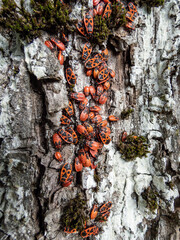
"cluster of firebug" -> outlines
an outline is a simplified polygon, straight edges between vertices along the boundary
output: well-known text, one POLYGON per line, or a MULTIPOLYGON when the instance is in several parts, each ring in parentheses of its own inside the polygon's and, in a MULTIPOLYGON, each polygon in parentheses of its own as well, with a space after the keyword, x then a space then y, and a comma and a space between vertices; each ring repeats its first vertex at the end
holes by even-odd
MULTIPOLYGON (((95 55, 94 57, 90 58, 92 51, 91 43, 86 43, 83 48, 82 58, 85 62, 85 68, 92 70, 90 75, 95 81, 95 88, 93 85, 84 87, 84 93, 80 92, 72 92, 70 95, 71 101, 69 101, 69 105, 64 109, 64 113, 60 119, 61 125, 66 127, 65 129, 61 128, 53 135, 53 141, 56 149, 60 150, 63 142, 70 144, 77 144, 79 140, 78 136, 84 139, 84 145, 81 140, 81 146, 74 161, 74 168, 76 172, 82 171, 83 167, 90 167, 94 169, 98 166, 93 163, 97 160, 100 151, 104 144, 109 144, 111 140, 110 135, 111 131, 108 126, 108 121, 112 122, 120 120, 111 114, 105 121, 100 114, 101 109, 100 105, 105 104, 108 98, 108 90, 110 87, 110 79, 115 76, 115 72, 107 67, 108 54, 108 50, 106 49, 95 55), (73 101, 79 105, 80 113, 79 119, 82 123, 73 128, 72 126, 73 122, 71 118, 74 114, 73 101), (89 97, 99 105, 89 106, 89 97)), ((72 174, 73 167, 71 164, 66 162, 63 166, 60 172, 60 182, 63 187, 68 187, 73 181, 73 172, 72 174)), ((66 80, 68 84, 74 86, 76 82, 76 77, 71 67, 68 67, 65 71, 66 80)), ((81 232, 81 236, 84 237, 90 236, 91 234, 96 235, 99 231, 98 227, 94 225, 94 226, 86 228, 81 232)), ((99 210, 99 217, 101 217, 100 221, 106 221, 109 215, 110 206, 109 207, 108 211, 103 210, 102 206, 99 210)), ((59 151, 54 154, 57 161, 62 161, 62 156, 59 151)), ((76 229, 71 229, 67 227, 63 230, 67 233, 72 233, 76 232, 76 229)), ((92 219, 96 218, 94 216, 96 210, 94 209, 91 215, 92 219)), ((103 205, 105 208, 106 204, 103 205)))
MULTIPOLYGON (((85 142, 81 141, 80 148, 74 162, 74 168, 76 172, 81 172, 84 167, 90 167, 94 170, 97 166, 95 163, 104 144, 109 144, 111 140, 110 135, 111 131, 108 126, 108 122, 115 122, 120 119, 112 114, 106 119, 103 120, 102 116, 100 115, 101 107, 97 105, 102 105, 106 103, 108 99, 108 93, 111 83, 111 79, 115 77, 115 72, 109 68, 107 63, 108 59, 108 50, 104 49, 99 53, 93 54, 90 42, 87 42, 84 46, 82 52, 82 59, 84 62, 87 76, 91 77, 95 82, 94 86, 85 86, 82 92, 71 92, 70 97, 69 105, 64 109, 64 113, 60 119, 61 125, 65 126, 65 129, 61 128, 53 135, 53 142, 55 147, 58 151, 54 155, 55 159, 61 162, 63 159, 60 150, 63 142, 70 144, 78 144, 79 138, 85 142), (76 126, 72 127, 73 122, 70 118, 74 115, 74 110, 73 103, 77 103, 79 105, 80 113, 79 119, 82 123, 76 126), (96 103, 96 105, 89 107, 89 97, 96 103)), ((93 17, 96 15, 102 15, 103 18, 109 18, 112 11, 112 2, 108 0, 93 0, 94 9, 86 13, 83 20, 78 22, 77 27, 80 33, 88 38, 92 36, 93 32, 93 17)), ((98 206, 94 205, 90 215, 91 220, 95 220, 101 222, 107 221, 110 214, 112 203, 109 202, 102 205, 98 211, 98 206)), ((61 52, 65 50, 65 45, 68 41, 67 37, 63 33, 61 38, 62 42, 54 38, 52 38, 44 43, 53 51, 55 47, 59 49, 58 59, 61 65, 64 63, 64 58, 61 52)), ((73 167, 71 164, 66 162, 62 167, 60 173, 60 182, 63 187, 68 187, 73 181, 73 172, 72 174, 73 167)), ((127 23, 126 27, 134 29, 133 22, 137 15, 138 14, 136 8, 133 3, 128 3, 129 10, 126 15, 126 18, 132 21, 127 23)), ((71 88, 76 84, 77 78, 70 66, 65 69, 65 75, 67 82, 71 88)), ((84 226, 84 230, 81 233, 81 237, 84 238, 98 234, 99 228, 95 225, 89 227, 84 226)), ((76 232, 76 229, 70 229, 70 227, 66 227, 63 232, 72 233, 76 232)), ((125 131, 122 136, 122 141, 125 141, 127 134, 125 131)), ((116 3, 119 3, 123 9, 124 7, 120 0, 116 0, 116 3)))
MULTIPOLYGON (((98 205, 94 204, 94 205, 91 211, 90 215, 90 219, 93 220, 100 222, 108 221, 107 220, 110 214, 110 210, 112 206, 112 202, 110 201, 106 203, 99 207, 99 209, 98 210, 98 205)), ((86 226, 86 221, 85 224, 84 228, 85 228, 80 234, 82 238, 86 238, 92 235, 96 235, 99 233, 99 229, 98 226, 94 225, 93 225, 89 227, 86 226)), ((69 233, 75 233, 78 231, 75 229, 70 229, 69 227, 65 227, 64 230, 64 232, 69 233)))
MULTIPOLYGON (((92 209, 90 214, 90 218, 91 220, 95 220, 96 218, 96 221, 101 222, 107 221, 108 218, 110 214, 110 210, 112 206, 112 202, 110 201, 104 204, 98 209, 98 205, 96 204, 95 203, 92 209)), ((99 228, 95 225, 92 226, 87 228, 85 225, 85 228, 82 232, 81 230, 81 234, 80 234, 82 238, 86 238, 92 235, 97 235, 99 232, 99 228)))
MULTIPOLYGON (((125 8, 123 3, 119 0, 109 1, 111 0, 101 0, 103 1, 97 0, 93 0, 93 9, 90 10, 84 15, 84 19, 80 20, 77 24, 76 27, 79 32, 88 39, 92 36, 93 32, 94 24, 94 17, 97 15, 101 16, 106 19, 110 17, 112 12, 112 6, 113 2, 115 2, 117 7, 120 6, 123 11, 125 8)), ((131 21, 129 22, 125 25, 125 26, 130 29, 134 30, 135 29, 135 25, 133 22, 137 16, 138 14, 136 6, 131 2, 128 5, 129 10, 126 15, 126 18, 131 21)))
MULTIPOLYGON (((111 140, 110 135, 111 131, 108 126, 108 121, 115 122, 119 120, 119 118, 111 114, 105 121, 100 114, 101 109, 100 105, 105 104, 108 98, 108 91, 110 87, 110 82, 111 78, 115 77, 115 73, 112 69, 108 68, 107 62, 108 58, 108 50, 106 49, 95 55, 91 58, 92 49, 91 45, 88 41, 83 48, 82 54, 82 58, 85 62, 85 67, 87 71, 92 70, 88 74, 91 78, 95 80, 95 86, 84 86, 84 93, 80 92, 72 92, 70 95, 71 99, 75 101, 75 103, 79 104, 80 113, 79 120, 83 123, 76 126, 76 130, 77 134, 75 137, 76 142, 73 142, 76 144, 78 140, 77 137, 78 134, 82 136, 84 140, 84 146, 79 149, 78 155, 75 159, 74 167, 77 172, 82 171, 83 167, 90 167, 94 169, 98 166, 93 163, 97 160, 98 155, 104 144, 109 144, 111 140), (96 105, 89 107, 89 97, 98 105, 96 105)), ((91 213, 91 219, 95 219, 96 211, 98 216, 99 222, 106 221, 110 213, 110 209, 113 203, 109 202, 101 206, 98 213, 98 207, 94 208, 91 213)), ((73 68, 68 67, 65 71, 66 75, 66 80, 70 86, 76 84, 76 77, 72 69, 73 68)), ((93 226, 86 228, 81 232, 81 236, 84 238, 89 236, 98 234, 99 230, 97 226, 93 225, 93 226)), ((71 176, 69 164, 66 164, 61 171, 61 177, 60 182, 65 181, 66 177, 68 182, 69 176, 71 176), (68 175, 67 169, 70 173, 68 175)), ((73 233, 76 229, 65 228, 64 231, 67 233, 73 233)), ((63 120, 66 119, 65 121, 61 121, 62 124, 71 124, 70 121, 63 117, 63 120)), ((63 182, 62 186, 68 186, 63 182)), ((68 128, 67 131, 71 133, 68 128)))
POLYGON ((58 49, 58 53, 57 56, 60 63, 62 66, 64 63, 64 57, 62 53, 66 48, 65 45, 66 44, 69 42, 68 38, 66 37, 64 33, 60 34, 62 35, 61 38, 62 41, 59 40, 55 38, 51 38, 50 40, 45 41, 45 44, 50 50, 55 51, 57 50, 55 49, 58 49))

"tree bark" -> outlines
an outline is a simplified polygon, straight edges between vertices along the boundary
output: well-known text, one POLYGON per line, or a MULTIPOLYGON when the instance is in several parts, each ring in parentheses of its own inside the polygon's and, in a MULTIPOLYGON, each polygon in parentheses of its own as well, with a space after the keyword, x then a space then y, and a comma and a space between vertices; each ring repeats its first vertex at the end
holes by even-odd
MULTIPOLYGON (((112 81, 107 103, 102 106, 101 114, 105 120, 111 114, 119 116, 124 109, 131 108, 135 111, 125 120, 121 119, 117 123, 109 124, 111 129, 111 143, 104 146, 98 161, 97 173, 100 179, 97 192, 93 191, 98 186, 94 179, 94 171, 84 167, 81 175, 74 172, 74 179, 73 184, 66 188, 61 188, 59 180, 60 170, 65 161, 73 164, 78 148, 74 145, 64 144, 62 148, 63 164, 52 158, 55 151, 52 141, 52 136, 59 127, 63 108, 68 106, 68 87, 65 80, 64 67, 60 65, 54 54, 43 43, 48 38, 48 34, 44 33, 30 44, 21 44, 18 34, 9 34, 2 28, 0 34, 0 154, 1 158, 0 167, 1 178, 0 183, 0 239, 7 240, 27 240, 36 239, 40 240, 79 239, 78 234, 68 235, 63 232, 60 220, 64 206, 81 191, 86 197, 89 212, 94 202, 101 204, 108 201, 112 201, 113 205, 108 221, 102 225, 102 230, 96 238, 100 240, 141 239, 145 240, 156 239, 160 240, 179 239, 180 216, 179 179, 180 145, 180 131, 179 107, 180 101, 179 46, 179 20, 180 14, 178 6, 179 0, 165 1, 164 6, 152 9, 148 15, 146 7, 140 8, 135 31, 128 31, 122 27, 113 32, 108 42, 109 55, 108 66, 115 71, 116 75, 112 81), (129 162, 123 160, 118 148, 120 138, 123 131, 145 136, 150 146, 150 153, 145 157, 129 162), (150 187, 157 192, 157 209, 153 212, 148 208, 147 202, 141 194, 150 187)), ((82 48, 86 40, 76 33, 69 36, 70 41, 66 50, 70 65, 77 76, 76 92, 83 91, 84 87, 94 83, 86 76, 81 58, 82 48)), ((74 125, 80 124, 78 107, 74 103, 75 111, 74 125)), ((75 7, 72 14, 76 15, 77 8, 75 7)), ((90 106, 95 105, 91 99, 90 106)))

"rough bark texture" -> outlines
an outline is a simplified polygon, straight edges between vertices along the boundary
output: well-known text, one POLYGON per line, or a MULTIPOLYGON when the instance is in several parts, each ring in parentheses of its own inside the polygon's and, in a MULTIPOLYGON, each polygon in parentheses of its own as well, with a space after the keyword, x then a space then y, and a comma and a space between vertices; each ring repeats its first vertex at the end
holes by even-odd
MULTIPOLYGON (((68 188, 61 188, 59 182, 59 174, 62 164, 53 159, 54 150, 52 142, 52 136, 59 126, 59 120, 62 114, 62 109, 68 105, 68 97, 64 69, 53 54, 44 44, 48 36, 44 33, 41 38, 34 40, 31 44, 22 46, 18 35, 10 35, 1 29, 0 38, 0 149, 1 157, 0 170, 1 174, 0 187, 0 239, 7 240, 29 240, 33 239, 46 240, 81 239, 76 235, 65 235, 61 229, 60 218, 63 206, 79 192, 83 191, 87 198, 89 210, 95 200, 99 204, 111 200, 113 204, 111 214, 107 223, 103 224, 103 231, 95 238, 100 240, 153 239, 165 240, 172 239, 179 239, 180 214, 179 183, 180 142, 179 127, 180 103, 179 46, 179 27, 180 21, 179 0, 165 1, 164 7, 154 8, 148 15, 145 8, 140 8, 136 31, 127 32, 123 27, 113 33, 109 41, 109 55, 108 66, 116 71, 116 76, 112 82, 107 103, 103 105, 101 114, 105 118, 111 114, 119 115, 124 109, 131 107, 135 110, 127 120, 121 120, 111 126, 112 134, 111 133, 112 143, 103 147, 102 154, 98 157, 99 165, 97 170, 100 180, 98 193, 92 190, 98 185, 93 179, 94 171, 85 167, 80 177, 68 188), (150 145, 150 152, 147 158, 137 159, 131 162, 127 162, 122 159, 118 149, 120 133, 125 130, 130 133, 146 136, 150 145), (158 209, 152 212, 147 208, 147 202, 143 199, 142 193, 150 186, 158 192, 158 209)), ((76 91, 82 91, 84 86, 90 85, 90 79, 85 74, 81 56, 82 46, 85 41, 75 33, 70 39, 69 47, 65 50, 71 65, 77 77, 76 91)), ((64 161, 73 162, 78 149, 73 145, 63 145, 62 153, 64 161)), ((74 8, 72 16, 77 14, 79 8, 74 8)), ((79 116, 78 108, 75 116, 79 116)), ((76 117, 76 125, 80 119, 76 117)), ((94 105, 92 100, 89 105, 94 105)))

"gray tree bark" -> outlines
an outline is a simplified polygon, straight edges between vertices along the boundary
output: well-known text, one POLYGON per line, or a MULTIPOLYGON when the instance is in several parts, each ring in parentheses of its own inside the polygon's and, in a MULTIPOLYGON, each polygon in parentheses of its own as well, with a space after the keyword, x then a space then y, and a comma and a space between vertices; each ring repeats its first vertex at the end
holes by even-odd
MULTIPOLYGON (((67 188, 61 188, 59 180, 59 173, 62 166, 65 162, 73 162, 77 152, 77 146, 65 144, 62 149, 63 163, 59 163, 52 158, 55 151, 52 141, 52 136, 59 127, 63 108, 68 105, 68 95, 66 82, 64 74, 64 66, 60 65, 54 54, 43 43, 48 37, 47 33, 43 33, 41 37, 35 40, 30 44, 23 44, 17 35, 7 33, 5 29, 0 29, 0 154, 1 158, 0 167, 1 178, 0 183, 0 239, 7 240, 35 240, 81 239, 77 234, 66 235, 61 229, 60 219, 63 207, 80 191, 86 195, 89 211, 95 201, 100 204, 111 200, 113 204, 111 214, 107 222, 102 225, 103 231, 95 238, 101 240, 130 240, 135 239, 144 240, 156 239, 160 240, 179 239, 180 216, 179 179, 180 145, 180 118, 180 85, 179 64, 180 42, 179 38, 180 14, 178 0, 172 1, 166 1, 164 6, 157 8, 152 8, 151 13, 147 14, 146 8, 139 9, 139 14, 136 24, 136 30, 129 32, 122 28, 113 33, 109 41, 109 53, 108 66, 115 71, 116 77, 112 80, 107 103, 103 105, 101 114, 105 120, 109 114, 119 115, 125 109, 133 107, 134 111, 129 118, 110 125, 111 129, 111 143, 103 147, 102 154, 98 157, 99 165, 97 171, 101 181, 98 185, 98 192, 92 191, 97 185, 93 177, 95 171, 84 167, 81 177, 81 185, 75 176, 74 183, 67 188), (118 146, 121 133, 125 130, 129 133, 146 136, 151 147, 148 156, 129 162, 124 161, 119 153, 118 146), (157 203, 158 207, 154 212, 150 211, 142 194, 149 186, 153 187, 158 193, 157 203)), ((82 47, 86 40, 75 33, 69 36, 70 40, 66 53, 69 58, 69 62, 77 76, 76 92, 83 91, 84 86, 91 85, 90 78, 85 75, 84 68, 81 58, 82 47)), ((79 123, 79 110, 76 106, 76 124, 79 123)), ((74 6, 72 15, 77 16, 78 9, 74 6)), ((95 104, 91 101, 91 105, 95 104)))

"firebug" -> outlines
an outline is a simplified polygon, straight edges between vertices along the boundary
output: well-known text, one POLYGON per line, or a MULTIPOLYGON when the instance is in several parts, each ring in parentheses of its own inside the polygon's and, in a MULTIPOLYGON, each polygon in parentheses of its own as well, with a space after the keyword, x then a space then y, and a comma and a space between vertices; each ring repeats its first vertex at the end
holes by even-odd
POLYGON ((99 134, 100 137, 102 142, 104 143, 102 144, 106 144, 106 145, 110 143, 111 139, 108 133, 106 133, 103 131, 102 130, 99 134))
POLYGON ((60 117, 61 124, 66 125, 67 125, 71 124, 71 120, 67 117, 64 115, 62 115, 61 119, 60 117))
POLYGON ((65 49, 65 45, 60 41, 54 38, 51 38, 51 41, 62 51, 66 50, 65 49))
POLYGON ((103 213, 111 209, 112 205, 112 202, 110 201, 106 203, 101 206, 99 210, 101 214, 102 213, 103 213))
POLYGON ((132 22, 128 22, 125 26, 130 29, 135 30, 135 24, 132 22))
POLYGON ((101 0, 93 0, 93 6, 96 6, 100 1, 101 0))
POLYGON ((68 67, 66 70, 66 80, 68 81, 69 85, 75 85, 76 83, 76 77, 72 69, 73 68, 68 67))
POLYGON ((78 231, 74 228, 75 229, 70 229, 69 227, 65 227, 64 230, 64 232, 69 233, 74 233, 78 231))
POLYGON ((99 231, 99 228, 98 227, 94 225, 94 226, 87 228, 81 232, 81 236, 82 238, 86 238, 90 236, 91 235, 97 235, 99 231))
POLYGON ((63 140, 68 143, 73 143, 73 138, 71 134, 63 129, 59 129, 59 132, 58 133, 63 140))
POLYGON ((115 121, 115 122, 119 120, 119 118, 114 116, 115 115, 110 115, 108 118, 109 121, 115 121))
POLYGON ((94 79, 97 79, 98 77, 99 71, 97 67, 95 67, 93 71, 93 75, 94 79))
POLYGON ((83 102, 85 99, 85 95, 83 93, 77 92, 79 93, 71 93, 71 98, 72 98, 78 101, 83 102))
POLYGON ((84 88, 84 92, 85 96, 89 96, 89 86, 85 86, 84 88))
POLYGON ((85 136, 88 136, 88 133, 86 129, 83 125, 78 125, 77 128, 78 133, 85 136))
POLYGON ((105 4, 105 3, 101 1, 96 7, 97 13, 98 15, 102 15, 104 10, 105 4))
POLYGON ((53 136, 53 142, 56 148, 59 149, 61 148, 62 142, 61 138, 60 137, 56 132, 53 136))
POLYGON ((92 51, 92 47, 90 43, 88 42, 84 45, 83 49, 82 58, 83 60, 87 60, 89 57, 92 51))
POLYGON ((110 1, 106 6, 103 14, 103 18, 109 18, 111 16, 112 10, 112 5, 110 1))
POLYGON ((92 120, 95 116, 94 112, 90 112, 89 115, 90 120, 92 120))
POLYGON ((83 166, 78 157, 76 157, 75 160, 75 168, 76 172, 78 172, 82 171, 83 166))
POLYGON ((52 50, 54 49, 54 48, 53 44, 49 41, 45 41, 45 45, 52 50))
POLYGON ((108 90, 110 87, 110 83, 111 82, 107 81, 103 84, 104 90, 108 90))
POLYGON ((74 114, 74 110, 72 102, 69 101, 69 104, 67 108, 65 108, 65 110, 69 116, 75 115, 74 114))
POLYGON ((126 139, 127 137, 127 132, 125 130, 122 134, 122 138, 121 139, 123 143, 126 139))
POLYGON ((97 86, 97 96, 99 96, 103 93, 104 89, 103 85, 101 84, 97 86))
POLYGON ((87 159, 85 151, 83 148, 79 150, 78 153, 78 157, 81 163, 84 164, 86 161, 86 157, 87 159))
POLYGON ((109 78, 109 70, 106 66, 106 68, 104 68, 99 72, 98 76, 98 80, 101 82, 109 78))
POLYGON ((94 99, 96 95, 96 91, 94 87, 95 86, 89 86, 89 90, 92 97, 94 99))
POLYGON ((58 58, 58 59, 60 63, 60 65, 63 65, 64 63, 64 56, 62 55, 62 51, 59 51, 58 58))
POLYGON ((84 36, 87 37, 85 28, 84 21, 82 20, 78 22, 76 26, 77 30, 84 36))
POLYGON ((79 107, 81 110, 85 109, 88 103, 88 99, 86 97, 84 101, 79 103, 79 107))
POLYGON ((90 218, 93 219, 95 219, 97 217, 98 211, 98 206, 95 204, 93 207, 92 211, 91 212, 90 218))
POLYGON ((66 131, 70 133, 72 135, 73 139, 73 143, 76 144, 78 143, 78 138, 76 133, 73 128, 69 126, 69 127, 66 128, 66 131))
POLYGON ((86 71, 86 76, 91 76, 92 74, 92 69, 90 69, 86 71))
POLYGON ((102 116, 100 115, 96 115, 91 121, 94 123, 99 124, 102 120, 102 116))
POLYGON ((91 108, 90 106, 90 111, 93 112, 99 112, 101 109, 101 107, 97 106, 92 106, 91 108))
POLYGON ((87 107, 86 106, 82 112, 81 111, 80 117, 80 121, 86 121, 88 119, 89 115, 89 108, 87 107))
POLYGON ((89 59, 85 62, 85 66, 87 69, 91 69, 97 67, 102 61, 99 57, 95 57, 90 59, 89 59))
POLYGON ((61 153, 59 152, 55 152, 54 156, 56 159, 57 160, 61 162, 63 160, 62 157, 61 153))
POLYGON ((108 94, 106 90, 100 97, 99 100, 99 104, 105 104, 106 103, 108 94))
POLYGON ((95 141, 86 141, 86 144, 90 149, 95 150, 102 148, 101 147, 100 143, 95 141))
POLYGON ((87 130, 89 134, 90 133, 93 132, 93 128, 89 123, 85 122, 83 123, 85 124, 83 124, 87 130))
POLYGON ((66 181, 69 177, 71 175, 72 169, 72 165, 68 163, 65 163, 62 168, 61 171, 60 176, 60 180, 62 183, 66 181))
POLYGON ((66 182, 62 182, 62 186, 65 187, 67 187, 72 184, 73 180, 73 175, 71 174, 67 180, 64 181, 66 182))
POLYGON ((93 16, 87 12, 84 17, 84 23, 86 30, 86 31, 88 35, 92 35, 93 31, 94 24, 93 20, 93 16))

